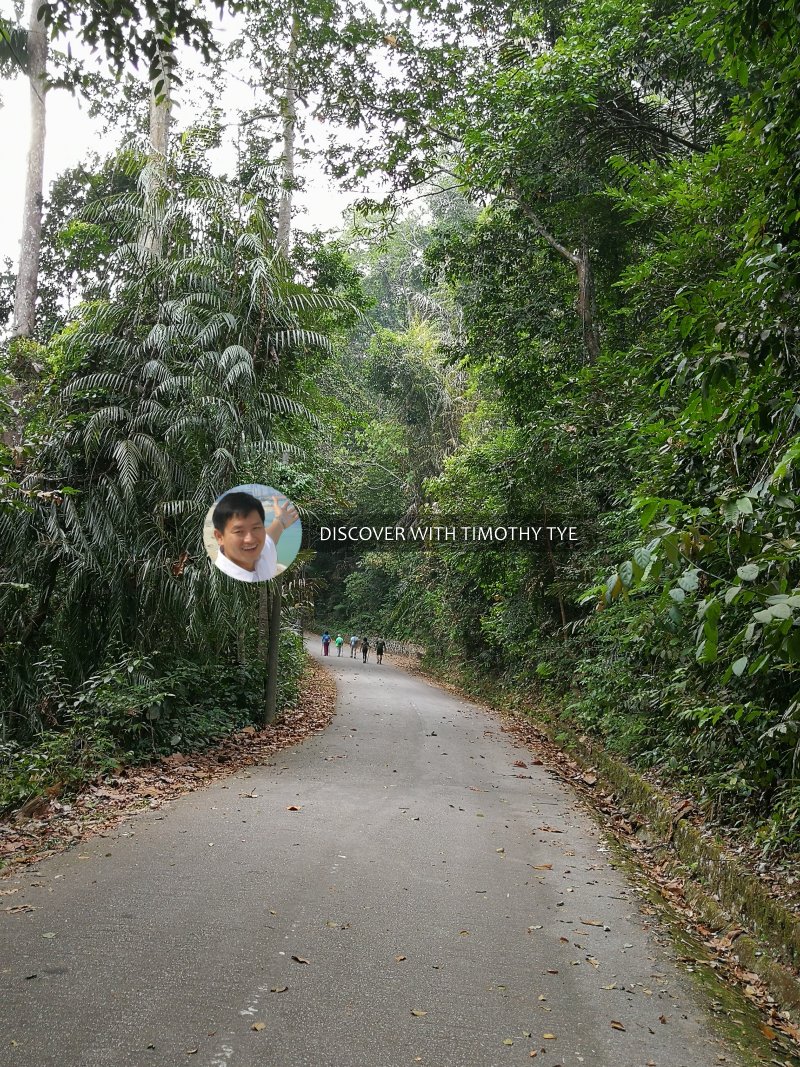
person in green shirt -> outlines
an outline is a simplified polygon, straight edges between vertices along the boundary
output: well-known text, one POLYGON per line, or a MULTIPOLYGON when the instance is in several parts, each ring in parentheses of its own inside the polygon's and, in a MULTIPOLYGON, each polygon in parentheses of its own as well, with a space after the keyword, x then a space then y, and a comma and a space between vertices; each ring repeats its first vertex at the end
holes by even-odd
POLYGON ((343 638, 341 634, 337 634, 335 642, 337 649, 337 654, 340 658, 342 654, 342 649, 344 642, 343 638))

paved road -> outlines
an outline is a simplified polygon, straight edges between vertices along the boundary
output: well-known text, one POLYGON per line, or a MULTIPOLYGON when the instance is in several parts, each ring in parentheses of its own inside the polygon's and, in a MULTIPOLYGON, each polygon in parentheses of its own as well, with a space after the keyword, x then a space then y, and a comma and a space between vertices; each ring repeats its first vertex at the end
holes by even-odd
POLYGON ((0 888, 22 887, 1 905, 32 904, 31 914, 2 915, 0 953, 0 1062, 27 1067, 126 1067, 130 1065, 217 1067, 483 1067, 529 1063, 597 1067, 716 1067, 736 1061, 714 1036, 684 979, 644 923, 634 894, 613 866, 593 821, 577 807, 568 790, 543 767, 516 768, 513 760, 531 758, 499 732, 497 721, 454 697, 389 666, 349 659, 326 659, 339 684, 339 711, 330 729, 267 764, 185 797, 6 882, 0 888))

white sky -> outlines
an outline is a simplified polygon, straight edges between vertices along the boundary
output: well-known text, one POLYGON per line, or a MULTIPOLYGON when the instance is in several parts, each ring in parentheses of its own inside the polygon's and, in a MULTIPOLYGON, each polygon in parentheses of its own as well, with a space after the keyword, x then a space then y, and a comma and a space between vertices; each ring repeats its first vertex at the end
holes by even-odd
MULTIPOLYGON (((0 168, 0 262, 7 256, 16 261, 18 257, 29 128, 28 84, 23 75, 0 83, 0 144, 7 146, 0 168)), ((63 90, 52 90, 47 97, 47 134, 45 156, 45 197, 52 181, 59 173, 85 160, 92 151, 102 154, 116 146, 104 142, 101 132, 101 119, 90 119, 85 101, 63 90)), ((342 213, 357 194, 343 194, 322 175, 321 167, 305 163, 297 174, 306 180, 306 189, 296 196, 296 224, 303 229, 338 229, 342 224, 342 213)), ((253 95, 237 82, 231 82, 222 105, 232 119, 236 110, 252 106, 253 95)), ((222 169, 233 170, 233 155, 223 152, 217 155, 222 169)), ((180 126, 187 122, 187 102, 183 101, 176 120, 180 126)), ((7 18, 11 13, 11 0, 0 0, 0 13, 7 18)), ((222 34, 232 27, 229 18, 222 34)))

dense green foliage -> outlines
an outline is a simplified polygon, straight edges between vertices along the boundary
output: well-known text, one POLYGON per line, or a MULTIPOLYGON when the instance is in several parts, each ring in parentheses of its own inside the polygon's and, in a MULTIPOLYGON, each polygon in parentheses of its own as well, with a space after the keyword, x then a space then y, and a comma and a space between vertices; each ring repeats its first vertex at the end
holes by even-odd
POLYGON ((690 784, 721 817, 760 819, 769 844, 792 842, 800 828, 796 767, 800 744, 800 573, 798 569, 798 220, 798 5, 731 11, 721 5, 619 4, 604 1, 563 5, 551 34, 538 15, 523 20, 474 75, 463 105, 442 116, 461 141, 453 166, 468 195, 490 195, 487 208, 454 224, 433 219, 425 253, 429 285, 447 286, 461 330, 455 349, 439 348, 467 372, 458 445, 436 456, 437 475, 421 463, 425 504, 443 514, 562 515, 576 521, 584 533, 579 551, 554 556, 445 549, 388 558, 383 553, 363 558, 330 599, 342 619, 427 643, 432 660, 492 674, 518 692, 534 691, 630 757, 690 784), (593 269, 595 307, 580 304, 579 254, 593 269), (586 309, 596 317, 599 352, 586 341, 586 309))
POLYGON ((793 846, 800 831, 800 696, 798 272, 800 229, 800 8, 795 0, 730 7, 719 0, 551 0, 527 4, 411 4, 383 16, 347 2, 297 8, 296 21, 254 9, 228 57, 248 57, 264 104, 244 117, 234 179, 214 181, 209 157, 225 126, 219 113, 181 135, 166 173, 134 156, 88 161, 55 183, 46 212, 38 338, 10 346, 4 368, 6 441, 7 488, 2 523, 3 714, 8 742, 80 745, 86 702, 113 750, 138 743, 159 746, 193 736, 191 707, 228 707, 201 693, 203 672, 252 669, 256 618, 244 590, 223 597, 201 551, 198 520, 218 485, 257 476, 281 485, 317 519, 357 513, 412 520, 430 516, 564 519, 580 529, 577 549, 531 552, 492 548, 320 555, 298 574, 293 596, 315 594, 320 623, 423 642, 432 661, 540 701, 633 760, 693 789, 721 819, 758 824, 766 846, 793 846), (275 252, 271 231, 280 191, 272 179, 282 102, 275 92, 289 39, 298 48, 293 77, 302 104, 334 124, 329 170, 352 187, 375 171, 425 203, 413 211, 365 212, 336 242, 315 233, 296 235, 290 260, 275 252), (134 660, 143 679, 109 693, 103 680, 134 660), (147 709, 183 698, 158 727, 147 709), (117 698, 137 710, 128 724, 116 717, 117 698))

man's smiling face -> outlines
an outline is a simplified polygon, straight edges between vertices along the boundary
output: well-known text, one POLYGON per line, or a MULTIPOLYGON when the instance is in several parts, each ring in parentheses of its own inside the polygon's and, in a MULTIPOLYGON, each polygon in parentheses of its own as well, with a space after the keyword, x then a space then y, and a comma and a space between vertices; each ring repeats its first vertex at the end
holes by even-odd
POLYGON ((235 514, 228 519, 224 531, 214 530, 214 535, 225 557, 245 570, 253 571, 265 544, 266 534, 264 523, 258 512, 254 510, 243 516, 235 514))

